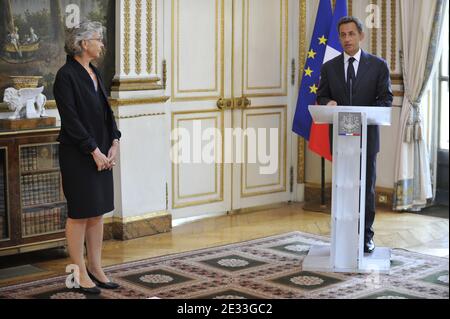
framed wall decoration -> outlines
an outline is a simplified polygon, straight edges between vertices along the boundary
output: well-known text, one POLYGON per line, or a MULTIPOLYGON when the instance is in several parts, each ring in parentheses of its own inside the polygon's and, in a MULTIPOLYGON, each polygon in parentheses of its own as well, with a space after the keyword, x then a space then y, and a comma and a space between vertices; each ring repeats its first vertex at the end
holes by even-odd
POLYGON ((105 28, 106 32, 104 36, 105 44, 105 53, 96 63, 102 73, 106 86, 110 88, 115 71, 115 0, 0 0, 0 104, 3 100, 4 90, 12 85, 11 76, 37 76, 41 77, 39 85, 45 87, 44 93, 49 100, 54 100, 53 93, 53 85, 56 73, 66 60, 66 54, 64 50, 65 34, 66 28, 75 25, 81 21, 88 20, 101 22, 105 28))

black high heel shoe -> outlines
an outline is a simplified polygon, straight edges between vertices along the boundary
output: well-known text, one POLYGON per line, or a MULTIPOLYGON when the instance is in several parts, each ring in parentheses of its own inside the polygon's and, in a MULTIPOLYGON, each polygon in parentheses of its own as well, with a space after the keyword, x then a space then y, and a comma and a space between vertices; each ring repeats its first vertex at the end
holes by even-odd
POLYGON ((82 287, 81 285, 77 288, 73 288, 74 291, 85 294, 93 295, 97 295, 101 294, 101 290, 96 286, 90 288, 82 287))
POLYGON ((116 283, 112 282, 102 282, 95 277, 89 270, 88 273, 88 274, 92 281, 93 279, 94 283, 96 283, 98 287, 106 289, 116 289, 120 287, 121 286, 116 283))

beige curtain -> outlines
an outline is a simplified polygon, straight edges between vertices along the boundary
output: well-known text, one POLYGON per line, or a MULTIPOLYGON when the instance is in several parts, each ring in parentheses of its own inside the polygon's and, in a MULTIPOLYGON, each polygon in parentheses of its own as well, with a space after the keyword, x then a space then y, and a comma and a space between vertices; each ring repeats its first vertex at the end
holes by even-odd
POLYGON ((447 0, 400 0, 401 26, 403 48, 401 54, 405 93, 400 122, 400 126, 395 169, 395 187, 394 210, 421 210, 427 203, 427 199, 433 198, 432 189, 429 156, 423 132, 423 124, 420 107, 421 99, 433 71, 438 64, 438 49, 443 17, 443 12, 447 0))

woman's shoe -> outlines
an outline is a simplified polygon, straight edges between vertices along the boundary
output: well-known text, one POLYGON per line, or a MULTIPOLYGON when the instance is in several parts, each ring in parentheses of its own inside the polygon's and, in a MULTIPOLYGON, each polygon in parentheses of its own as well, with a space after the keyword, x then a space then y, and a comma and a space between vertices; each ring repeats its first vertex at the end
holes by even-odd
POLYGON ((96 283, 98 287, 106 289, 116 289, 120 287, 121 286, 116 283, 112 282, 102 282, 96 278, 93 274, 88 271, 88 274, 91 279, 96 283))
POLYGON ((73 288, 73 290, 80 293, 93 295, 97 295, 101 294, 101 290, 96 286, 90 288, 82 287, 81 285, 77 288, 73 288))

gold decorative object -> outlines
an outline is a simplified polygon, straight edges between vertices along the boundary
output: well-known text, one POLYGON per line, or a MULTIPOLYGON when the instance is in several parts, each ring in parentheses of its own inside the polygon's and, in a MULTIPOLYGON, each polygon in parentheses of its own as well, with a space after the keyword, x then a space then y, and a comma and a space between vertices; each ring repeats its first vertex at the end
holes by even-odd
POLYGON ((136 19, 135 32, 135 55, 136 53, 135 62, 135 68, 136 74, 140 75, 141 73, 141 47, 142 31, 141 27, 142 17, 142 0, 136 0, 136 16, 135 21, 136 19))
POLYGON ((127 76, 130 72, 130 54, 131 22, 131 15, 130 0, 125 0, 124 5, 124 22, 125 26, 124 35, 124 53, 123 51, 124 58, 123 56, 124 62, 124 72, 127 76))
MULTIPOLYGON (((302 76, 306 58, 306 23, 307 7, 306 0, 299 0, 299 57, 300 60, 298 64, 299 66, 299 85, 301 85, 302 76)), ((306 148, 306 144, 304 138, 298 137, 298 152, 297 179, 297 183, 301 184, 305 183, 305 166, 306 148)))
POLYGON ((163 70, 162 81, 163 89, 165 90, 167 87, 167 61, 165 60, 163 60, 163 68, 162 66, 163 70))
POLYGON ((387 60, 387 30, 388 26, 387 21, 387 2, 386 0, 382 0, 382 28, 381 32, 382 36, 382 58, 386 60, 387 60))
POLYGON ((16 90, 19 90, 25 88, 37 88, 39 83, 39 80, 42 79, 42 76, 9 76, 12 81, 13 85, 16 90))
POLYGON ((149 75, 152 71, 153 51, 153 42, 152 44, 153 36, 153 9, 152 0, 147 0, 147 72, 149 75))
MULTIPOLYGON (((378 50, 377 46, 378 42, 378 36, 377 29, 376 27, 372 27, 371 44, 371 48, 372 54, 377 54, 378 50)), ((371 4, 377 6, 377 0, 371 0, 371 4)), ((379 17, 375 17, 375 19, 377 18, 379 17)))
POLYGON ((391 72, 395 72, 397 68, 397 40, 396 36, 397 32, 397 28, 396 24, 397 18, 397 12, 396 1, 392 0, 391 1, 391 35, 392 33, 391 42, 391 72))

